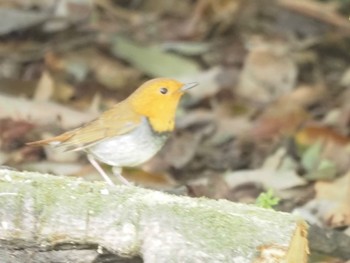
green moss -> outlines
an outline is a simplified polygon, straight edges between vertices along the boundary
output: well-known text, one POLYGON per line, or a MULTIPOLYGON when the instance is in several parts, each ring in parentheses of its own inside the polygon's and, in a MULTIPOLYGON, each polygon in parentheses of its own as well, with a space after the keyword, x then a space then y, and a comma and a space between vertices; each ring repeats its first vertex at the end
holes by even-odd
MULTIPOLYGON (((273 223, 270 216, 275 212, 251 206, 241 205, 222 200, 218 201, 204 198, 197 199, 173 196, 136 187, 109 187, 102 183, 92 183, 66 178, 57 177, 49 175, 37 175, 33 173, 27 173, 19 175, 14 174, 10 177, 16 177, 15 183, 10 184, 5 180, 0 178, 0 192, 16 192, 19 196, 0 196, 0 205, 7 206, 16 206, 15 211, 21 211, 16 216, 16 223, 19 227, 24 221, 23 212, 29 204, 33 204, 39 222, 35 222, 42 229, 37 229, 39 236, 41 230, 45 230, 48 225, 54 225, 61 222, 67 218, 73 218, 78 225, 80 238, 86 242, 89 237, 89 222, 93 217, 96 222, 101 222, 106 218, 113 219, 107 222, 117 228, 125 226, 125 222, 129 222, 137 228, 135 232, 136 235, 143 234, 145 220, 151 220, 155 218, 167 228, 176 227, 176 232, 183 236, 190 244, 199 246, 210 254, 230 254, 233 249, 240 248, 247 256, 252 247, 245 247, 244 243, 256 247, 260 245, 256 240, 250 240, 252 236, 258 240, 262 240, 266 243, 274 243, 276 229, 281 221, 287 227, 290 221, 292 227, 295 219, 289 215, 281 213, 274 213, 273 223), (253 217, 257 217, 253 224, 249 224, 253 217), (30 198, 33 203, 27 203, 25 198, 30 198), (271 225, 266 228, 266 222, 271 225)), ((52 231, 50 237, 43 236, 48 240, 55 242, 65 238, 59 231, 52 231)), ((130 251, 138 251, 142 238, 135 238, 134 243, 130 245, 130 251)), ((77 225, 72 224, 73 233, 77 225)), ((14 215, 9 215, 10 219, 14 215)))
MULTIPOLYGON (((184 219, 183 226, 188 226, 181 229, 181 234, 183 234, 187 240, 195 242, 202 240, 207 248, 214 252, 218 252, 227 249, 233 249, 235 241, 234 237, 238 232, 245 231, 242 227, 244 220, 237 220, 237 218, 233 219, 230 215, 218 212, 212 209, 199 206, 186 209, 179 205, 176 204, 171 207, 171 212, 175 214, 177 219, 184 219)), ((245 230, 251 232, 257 230, 252 227, 245 230)), ((165 210, 165 207, 161 208, 165 210)))
MULTIPOLYGON (((17 228, 21 229, 23 228, 21 224, 23 221, 23 210, 21 209, 15 209, 12 211, 18 211, 18 212, 15 216, 15 217, 14 221, 13 221, 17 228)), ((16 207, 23 208, 24 204, 24 197, 22 193, 19 193, 18 195, 14 197, 15 202, 16 206, 16 207)))
POLYGON ((124 192, 119 189, 117 194, 111 190, 107 188, 108 192, 107 194, 102 194, 102 190, 106 189, 106 185, 102 184, 101 185, 95 184, 90 190, 91 194, 89 196, 85 196, 87 203, 87 207, 92 213, 97 215, 101 213, 106 211, 106 205, 113 209, 116 205, 120 205, 127 204, 128 200, 130 200, 137 192, 137 188, 125 188, 124 192))

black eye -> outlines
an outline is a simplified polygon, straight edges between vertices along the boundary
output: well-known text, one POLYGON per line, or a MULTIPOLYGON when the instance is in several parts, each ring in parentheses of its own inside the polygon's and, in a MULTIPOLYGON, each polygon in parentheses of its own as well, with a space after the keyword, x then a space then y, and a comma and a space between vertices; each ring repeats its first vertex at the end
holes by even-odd
POLYGON ((160 89, 160 93, 163 94, 167 94, 168 90, 168 89, 163 87, 161 88, 160 89))

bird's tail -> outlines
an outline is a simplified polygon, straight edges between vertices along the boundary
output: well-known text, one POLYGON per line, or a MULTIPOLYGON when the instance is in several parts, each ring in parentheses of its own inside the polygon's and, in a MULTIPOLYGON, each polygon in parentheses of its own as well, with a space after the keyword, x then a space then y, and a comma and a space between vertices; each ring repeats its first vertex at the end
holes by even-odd
POLYGON ((48 145, 57 146, 66 141, 70 138, 71 138, 73 134, 69 133, 64 133, 60 135, 55 137, 41 140, 37 141, 31 142, 26 143, 26 145, 33 146, 41 146, 48 145))

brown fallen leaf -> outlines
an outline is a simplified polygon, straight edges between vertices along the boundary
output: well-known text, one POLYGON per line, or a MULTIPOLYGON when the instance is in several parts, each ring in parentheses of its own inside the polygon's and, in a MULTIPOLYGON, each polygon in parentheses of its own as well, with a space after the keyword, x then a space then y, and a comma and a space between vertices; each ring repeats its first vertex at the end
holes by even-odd
MULTIPOLYGON (((312 179, 317 179, 317 172, 322 178, 322 173, 321 168, 334 170, 334 172, 330 171, 334 176, 337 174, 346 172, 350 167, 350 138, 349 138, 330 128, 319 124, 308 124, 294 135, 294 139, 300 153, 304 167, 309 173, 313 173, 312 179)), ((324 179, 329 178, 327 175, 324 179)))
POLYGON ((132 68, 126 66, 116 60, 106 56, 95 48, 90 47, 88 48, 84 48, 80 50, 76 50, 62 54, 58 54, 53 52, 47 52, 45 55, 45 63, 48 68, 61 78, 61 81, 69 78, 69 76, 73 76, 76 81, 80 82, 84 80, 90 72, 94 76, 97 82, 110 89, 117 90, 132 86, 137 85, 141 75, 140 72, 132 68))
POLYGON ((43 71, 43 72, 36 87, 35 92, 33 98, 36 101, 46 101, 50 100, 54 93, 54 88, 55 90, 54 84, 55 86, 54 81, 48 71, 43 71))
POLYGON ((41 160, 44 156, 44 152, 42 148, 38 147, 36 147, 24 146, 17 151, 12 154, 12 152, 10 155, 8 160, 8 164, 16 166, 23 163, 24 162, 35 162, 41 160))
POLYGON ((195 35, 201 35, 205 33, 212 25, 215 25, 217 31, 222 32, 226 30, 236 21, 237 13, 245 2, 241 0, 201 0, 196 2, 195 6, 190 18, 182 28, 182 37, 192 37, 195 35))
POLYGON ((299 105, 295 103, 291 102, 286 102, 283 100, 274 103, 269 106, 255 122, 254 126, 251 133, 254 138, 258 140, 267 140, 276 139, 294 134, 301 125, 303 123, 309 118, 309 114, 299 105))
POLYGON ((296 84, 296 78, 298 73, 298 69, 294 61, 291 56, 287 42, 280 40, 268 40, 257 37, 253 37, 248 45, 250 50, 244 62, 244 66, 240 78, 238 85, 235 91, 237 95, 253 102, 264 103, 270 102, 283 95, 290 93, 294 88, 296 84))
POLYGON ((239 171, 227 172, 224 176, 226 181, 230 188, 233 188, 243 184, 252 183, 259 185, 263 185, 266 190, 270 188, 277 192, 286 190, 294 187, 303 186, 308 183, 302 178, 294 171, 290 170, 283 170, 261 169, 255 170, 243 170, 239 171))
POLYGON ((171 166, 177 169, 181 169, 192 160, 202 139, 201 133, 194 133, 189 131, 187 132, 182 132, 177 134, 175 141, 168 144, 166 150, 162 152, 165 154, 164 158, 167 163, 171 166))
POLYGON ((350 102, 349 104, 350 98, 350 88, 347 88, 342 94, 341 99, 341 103, 340 107, 335 109, 334 111, 338 112, 338 116, 333 117, 333 122, 329 122, 333 125, 337 127, 342 132, 344 132, 344 134, 348 133, 348 130, 350 126, 350 102))
POLYGON ((16 120, 24 120, 40 126, 49 125, 55 124, 57 128, 58 125, 63 129, 75 128, 76 127, 91 120, 96 117, 95 113, 77 111, 56 103, 52 102, 35 102, 22 98, 13 97, 4 95, 0 93, 0 119, 5 118, 16 120))
POLYGON ((128 168, 123 170, 123 175, 127 180, 143 186, 148 187, 160 189, 168 189, 172 188, 176 186, 176 182, 165 172, 159 173, 151 172, 147 172, 147 171, 135 168, 128 168))
POLYGON ((303 84, 298 86, 290 93, 280 98, 280 100, 285 102, 286 103, 295 103, 305 108, 309 107, 315 104, 320 102, 325 99, 326 91, 326 87, 322 85, 307 85, 303 84))
POLYGON ((337 11, 338 3, 333 1, 325 3, 317 1, 311 0, 307 1, 283 0, 277 0, 278 4, 285 8, 301 14, 308 17, 311 17, 320 21, 348 30, 350 30, 350 27, 348 19, 337 11))
POLYGON ((301 188, 307 185, 307 182, 294 171, 284 167, 276 168, 271 167, 252 170, 245 170, 229 171, 223 174, 219 173, 209 173, 208 177, 191 180, 186 183, 192 196, 204 196, 212 198, 226 198, 230 200, 248 203, 253 203, 259 194, 265 189, 272 189, 276 195, 282 198, 295 199, 295 193, 294 189, 301 188))
MULTIPOLYGON (((230 192, 230 189, 227 184, 223 178, 220 174, 212 173, 210 176, 189 181, 187 184, 188 194, 193 197, 205 197, 215 199, 221 199, 225 198, 233 201, 233 197, 230 192)), ((234 200, 240 199, 239 197, 234 200)))
POLYGON ((329 201, 332 205, 329 210, 325 211, 321 216, 324 222, 331 227, 348 226, 350 225, 350 172, 341 177, 333 181, 328 182, 326 181, 320 181, 315 183, 316 199, 329 201))
POLYGON ((208 70, 200 72, 196 74, 191 74, 190 76, 184 77, 178 79, 185 83, 188 82, 196 82, 200 83, 200 88, 198 89, 193 89, 189 90, 189 93, 193 99, 198 101, 199 100, 213 96, 221 89, 220 84, 218 80, 218 78, 222 73, 223 75, 224 69, 221 67, 219 65, 208 70))
POLYGON ((318 141, 325 142, 330 142, 330 141, 338 145, 339 146, 343 146, 349 143, 350 142, 350 138, 347 137, 343 135, 328 127, 323 126, 320 124, 309 124, 295 134, 295 138, 296 142, 300 145, 306 146, 310 146, 318 141))
POLYGON ((34 93, 37 83, 37 81, 31 80, 23 80, 16 78, 7 78, 1 77, 0 80, 0 87, 1 93, 7 94, 13 96, 19 96, 32 97, 34 93))
POLYGON ((16 148, 20 145, 24 145, 25 136, 32 128, 33 130, 34 125, 29 122, 25 121, 16 121, 9 118, 4 118, 6 119, 0 119, 0 145, 2 149, 6 149, 8 150, 16 148))
POLYGON ((72 82, 66 80, 64 75, 51 72, 47 71, 49 70, 44 70, 40 79, 35 93, 34 100, 39 101, 46 101, 51 100, 59 102, 64 103, 70 102, 73 97, 76 96, 76 88, 75 84, 71 83, 72 82))

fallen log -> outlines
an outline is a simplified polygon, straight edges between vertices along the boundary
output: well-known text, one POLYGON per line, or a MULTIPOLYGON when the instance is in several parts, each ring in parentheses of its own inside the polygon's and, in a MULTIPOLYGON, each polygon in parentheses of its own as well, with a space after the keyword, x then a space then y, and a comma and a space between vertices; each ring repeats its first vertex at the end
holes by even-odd
POLYGON ((253 205, 236 204, 225 200, 212 200, 205 198, 192 198, 184 196, 177 196, 133 186, 109 186, 102 182, 87 182, 77 179, 30 172, 20 172, 2 169, 0 173, 0 255, 2 259, 11 259, 13 263, 24 262, 26 251, 29 251, 32 258, 38 257, 35 262, 56 262, 54 252, 63 252, 67 243, 71 252, 59 256, 67 261, 75 256, 75 262, 104 262, 96 259, 105 251, 123 258, 142 258, 143 262, 290 262, 307 262, 308 247, 306 225, 304 221, 293 215, 260 208, 253 205), (40 260, 40 254, 45 255, 46 259, 40 260))

